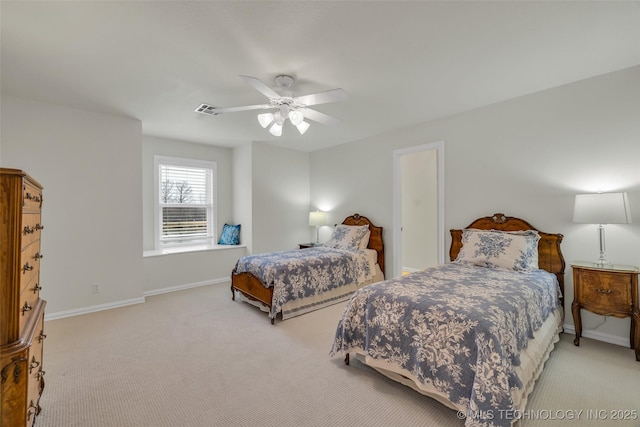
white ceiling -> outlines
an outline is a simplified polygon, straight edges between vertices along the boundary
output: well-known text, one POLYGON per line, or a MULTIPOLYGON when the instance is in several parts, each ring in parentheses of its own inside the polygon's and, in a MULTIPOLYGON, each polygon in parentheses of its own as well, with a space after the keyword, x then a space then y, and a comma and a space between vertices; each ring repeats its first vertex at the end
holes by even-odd
POLYGON ((640 2, 571 2, 295 1, 42 1, 4 1, 0 2, 1 25, 1 88, 3 94, 140 119, 144 134, 231 147, 248 141, 264 141, 285 147, 309 151, 348 142, 572 82, 640 64, 640 2), (343 124, 333 127, 314 123, 303 137, 288 122, 281 137, 273 137, 257 123, 255 111, 229 113, 212 118, 192 112, 202 102, 224 107, 266 103, 266 98, 239 78, 240 74, 254 76, 275 88, 274 77, 280 73, 294 76, 293 95, 302 95, 342 87, 350 97, 346 101, 314 107, 319 111, 341 119, 343 124))

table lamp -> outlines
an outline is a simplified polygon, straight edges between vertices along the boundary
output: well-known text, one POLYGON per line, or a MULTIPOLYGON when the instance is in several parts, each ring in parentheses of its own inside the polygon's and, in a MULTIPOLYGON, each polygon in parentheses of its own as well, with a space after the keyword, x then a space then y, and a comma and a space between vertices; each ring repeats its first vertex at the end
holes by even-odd
POLYGON ((328 220, 326 212, 315 211, 317 212, 309 212, 309 226, 316 226, 316 244, 320 243, 319 242, 319 228, 328 224, 327 220, 328 220))
POLYGON ((627 193, 594 193, 592 194, 580 194, 575 196, 575 200, 573 218, 573 223, 581 223, 598 224, 598 229, 600 256, 597 264, 603 266, 608 263, 605 254, 605 241, 604 224, 627 224, 631 223, 631 216, 627 197, 627 193))

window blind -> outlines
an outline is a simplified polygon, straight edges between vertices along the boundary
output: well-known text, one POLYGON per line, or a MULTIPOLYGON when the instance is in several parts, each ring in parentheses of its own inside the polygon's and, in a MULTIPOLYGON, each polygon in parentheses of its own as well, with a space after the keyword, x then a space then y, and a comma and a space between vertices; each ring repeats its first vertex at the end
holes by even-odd
POLYGON ((212 169, 160 163, 159 168, 159 202, 161 221, 161 230, 160 241, 166 243, 206 243, 207 239, 211 240, 213 236, 213 231, 210 227, 213 201, 212 188, 212 169))

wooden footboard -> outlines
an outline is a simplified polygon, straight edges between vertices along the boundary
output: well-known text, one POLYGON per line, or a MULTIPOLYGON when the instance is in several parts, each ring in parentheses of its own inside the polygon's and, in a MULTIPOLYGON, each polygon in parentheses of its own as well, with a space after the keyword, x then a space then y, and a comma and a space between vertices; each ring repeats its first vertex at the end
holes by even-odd
MULTIPOLYGON (((257 277, 250 273, 244 273, 236 274, 236 270, 234 269, 231 276, 231 284, 232 300, 235 300, 235 292, 236 290, 242 293, 242 295, 249 299, 263 303, 271 309, 272 305, 273 291, 273 287, 266 288, 257 277)), ((270 323, 274 324, 274 318, 272 318, 270 323)))

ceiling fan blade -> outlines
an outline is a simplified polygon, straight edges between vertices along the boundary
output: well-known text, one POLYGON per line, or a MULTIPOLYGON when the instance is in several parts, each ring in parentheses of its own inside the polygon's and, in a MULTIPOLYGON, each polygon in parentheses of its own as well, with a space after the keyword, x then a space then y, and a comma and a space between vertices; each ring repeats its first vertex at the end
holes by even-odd
POLYGON ((269 99, 273 98, 277 99, 281 97, 280 95, 270 88, 260 80, 254 77, 241 75, 240 76, 242 79, 264 95, 269 99))
POLYGON ((336 125, 342 122, 338 119, 315 110, 307 108, 300 109, 303 113, 305 118, 315 121, 322 124, 329 125, 336 125))
POLYGON ((269 104, 259 104, 261 105, 242 106, 236 107, 214 108, 213 111, 214 114, 228 113, 235 112, 253 110, 276 108, 269 104))
POLYGON ((341 101, 347 99, 347 95, 345 91, 340 88, 317 93, 295 97, 296 100, 307 106, 317 105, 321 104, 334 102, 341 101))

